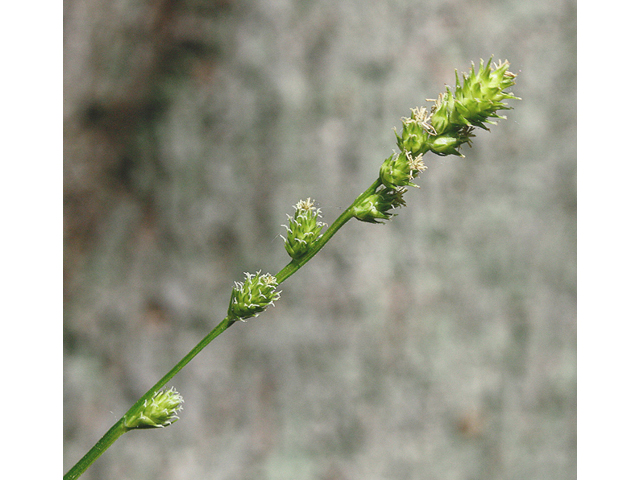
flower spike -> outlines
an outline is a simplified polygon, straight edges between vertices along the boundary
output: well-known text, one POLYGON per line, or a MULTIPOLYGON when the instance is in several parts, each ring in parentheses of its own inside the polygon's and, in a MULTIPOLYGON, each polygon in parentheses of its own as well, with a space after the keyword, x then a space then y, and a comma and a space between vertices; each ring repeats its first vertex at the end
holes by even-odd
POLYGON ((411 108, 412 114, 409 119, 403 119, 403 131, 401 135, 396 134, 398 146, 404 151, 410 152, 414 157, 429 151, 439 155, 451 155, 462 156, 460 149, 463 144, 471 144, 474 127, 488 130, 487 124, 495 124, 494 119, 505 119, 497 112, 510 109, 505 100, 519 98, 505 90, 515 84, 516 75, 508 70, 509 63, 507 61, 491 64, 492 57, 486 64, 482 59, 477 70, 473 62, 469 73, 460 75, 455 71, 455 91, 447 86, 445 92, 440 94, 428 114, 426 107, 411 108))
POLYGON ((401 153, 392 155, 383 162, 379 172, 379 184, 373 193, 360 200, 354 207, 354 217, 364 222, 377 223, 390 219, 393 215, 390 210, 405 205, 403 198, 407 186, 417 186, 414 182, 418 175, 427 168, 422 157, 429 151, 441 156, 452 155, 463 157, 460 151, 463 144, 471 144, 471 139, 475 136, 473 132, 476 127, 488 130, 487 124, 495 124, 494 119, 504 119, 498 111, 511 109, 504 100, 518 98, 505 90, 515 84, 516 74, 508 71, 509 62, 491 63, 492 56, 487 63, 481 60, 478 70, 472 62, 469 73, 460 75, 455 71, 455 90, 447 86, 445 92, 440 94, 436 100, 431 108, 420 106, 411 109, 411 117, 402 119, 403 128, 401 133, 395 132, 397 143, 401 153))

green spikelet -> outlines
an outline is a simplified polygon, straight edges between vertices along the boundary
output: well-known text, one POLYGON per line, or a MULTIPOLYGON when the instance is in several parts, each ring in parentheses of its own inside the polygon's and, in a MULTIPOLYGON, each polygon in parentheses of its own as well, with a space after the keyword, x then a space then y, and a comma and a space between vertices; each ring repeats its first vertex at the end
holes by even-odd
POLYGON ((494 119, 506 118, 499 115, 498 111, 511 109, 504 100, 518 98, 505 90, 514 85, 516 74, 508 71, 509 62, 505 61, 498 64, 491 64, 492 57, 486 65, 482 59, 477 72, 473 63, 470 72, 462 75, 462 83, 457 71, 455 90, 447 87, 445 92, 440 94, 429 113, 425 107, 413 108, 411 118, 403 119, 404 128, 401 135, 396 134, 398 146, 404 151, 408 151, 415 157, 428 151, 441 155, 454 155, 461 156, 460 147, 466 143, 470 145, 474 126, 488 130, 487 124, 495 124, 494 119))
POLYGON ((396 214, 389 212, 393 209, 399 208, 406 205, 403 196, 406 192, 406 188, 402 187, 396 189, 392 188, 385 187, 365 198, 358 204, 354 206, 354 214, 355 218, 361 221, 371 223, 384 223, 382 222, 388 220, 396 214))
POLYGON ((281 293, 276 291, 277 283, 276 278, 269 274, 263 274, 259 271, 255 274, 245 273, 245 280, 243 283, 239 282, 235 282, 228 310, 228 317, 234 320, 244 320, 256 316, 279 299, 281 293))
POLYGON ((314 206, 314 202, 309 198, 306 200, 301 200, 294 206, 295 210, 294 216, 288 216, 289 222, 289 226, 285 226, 287 229, 287 237, 282 236, 285 242, 285 248, 292 259, 298 259, 305 255, 310 249, 312 244, 321 234, 321 230, 327 225, 320 221, 321 215, 321 211, 314 206))
POLYGON ((460 83, 457 71, 456 72, 456 89, 454 107, 451 117, 452 123, 460 125, 474 126, 487 129, 485 123, 496 124, 488 118, 506 118, 497 114, 497 110, 506 110, 511 109, 502 100, 509 99, 518 99, 513 94, 503 91, 515 84, 515 74, 507 71, 508 62, 501 63, 492 69, 488 62, 486 67, 482 60, 477 74, 472 63, 470 75, 463 75, 463 84, 460 83))
POLYGON ((150 400, 146 400, 133 413, 125 415, 124 426, 127 430, 137 429, 158 428, 167 427, 179 419, 177 413, 182 410, 183 399, 181 395, 173 388, 158 391, 152 396, 150 400))

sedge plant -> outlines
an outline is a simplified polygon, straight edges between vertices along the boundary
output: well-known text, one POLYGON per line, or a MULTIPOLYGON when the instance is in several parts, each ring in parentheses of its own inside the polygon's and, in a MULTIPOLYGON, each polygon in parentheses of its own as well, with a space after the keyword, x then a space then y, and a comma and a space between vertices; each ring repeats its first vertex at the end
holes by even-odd
POLYGON ((226 317, 212 330, 163 377, 144 394, 64 476, 65 480, 76 479, 125 432, 140 429, 164 428, 178 420, 178 413, 182 408, 183 398, 174 388, 166 389, 165 385, 204 348, 218 336, 238 321, 245 321, 258 315, 280 298, 278 287, 319 252, 344 224, 354 218, 367 223, 383 223, 394 216, 397 209, 406 205, 404 197, 409 187, 417 186, 414 182, 425 169, 424 156, 429 152, 442 156, 452 155, 463 156, 459 150, 465 143, 470 145, 475 127, 488 130, 487 124, 495 124, 495 119, 505 119, 497 112, 510 109, 504 100, 519 99, 506 90, 515 84, 516 74, 508 71, 509 63, 504 61, 493 63, 481 61, 477 71, 473 63, 469 73, 462 75, 462 80, 455 71, 455 88, 449 87, 434 100, 432 107, 421 106, 411 109, 411 116, 402 119, 403 127, 401 133, 395 133, 398 151, 383 161, 376 179, 329 227, 321 221, 321 213, 310 198, 297 202, 293 216, 289 216, 284 239, 285 250, 291 258, 290 262, 275 275, 259 272, 245 274, 245 279, 233 285, 226 317))

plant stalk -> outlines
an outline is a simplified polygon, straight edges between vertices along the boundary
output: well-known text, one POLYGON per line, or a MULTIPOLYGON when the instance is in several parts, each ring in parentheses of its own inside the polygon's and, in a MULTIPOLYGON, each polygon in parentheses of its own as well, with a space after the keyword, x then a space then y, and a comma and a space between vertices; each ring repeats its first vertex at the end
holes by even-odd
POLYGON ((151 399, 156 392, 160 389, 168 382, 201 351, 214 339, 236 322, 227 316, 210 332, 162 378, 138 400, 134 404, 87 453, 83 458, 79 461, 64 475, 63 480, 72 480, 76 479, 122 435, 128 431, 124 425, 124 421, 127 415, 136 411, 136 409, 146 401, 151 399))
MULTIPOLYGON (((163 387, 168 382, 201 351, 214 339, 231 326, 236 320, 226 317, 208 334, 163 377, 141 397, 134 404, 107 432, 87 453, 83 458, 79 461, 64 475, 63 480, 75 480, 122 435, 129 430, 124 426, 124 421, 127 415, 133 412, 147 400, 151 399, 157 391, 163 387)), ((315 242, 304 256, 287 264, 275 277, 279 285, 298 270, 323 248, 336 232, 354 216, 354 208, 360 201, 373 193, 382 184, 378 179, 351 204, 315 242)))
POLYGON ((115 423, 95 445, 75 464, 63 478, 66 480, 70 480, 77 479, 92 464, 122 435, 127 431, 123 423, 123 419, 121 419, 115 423))

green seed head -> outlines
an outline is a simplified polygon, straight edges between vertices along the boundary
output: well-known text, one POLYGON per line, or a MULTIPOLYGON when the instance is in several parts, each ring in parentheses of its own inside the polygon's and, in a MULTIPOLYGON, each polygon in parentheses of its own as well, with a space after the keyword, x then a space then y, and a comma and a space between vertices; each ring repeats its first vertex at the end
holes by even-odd
POLYGON ((447 155, 464 156, 459 151, 461 146, 466 143, 471 144, 471 137, 473 137, 472 128, 468 127, 462 127, 456 132, 452 132, 430 137, 430 150, 435 154, 443 156, 447 155))
POLYGON ((403 196, 407 189, 402 187, 397 189, 389 188, 384 188, 370 195, 354 206, 354 210, 355 218, 362 221, 370 223, 382 223, 382 221, 389 220, 394 214, 389 211, 406 205, 403 196))
POLYGON ((277 283, 276 278, 269 274, 262 275, 258 272, 254 274, 245 273, 246 278, 244 283, 236 282, 233 289, 228 310, 228 316, 234 320, 244 320, 248 318, 255 317, 265 310, 269 305, 273 305, 275 301, 279 299, 281 293, 276 291, 277 283))
POLYGON ((507 71, 509 63, 505 61, 498 64, 491 64, 491 59, 486 64, 481 60, 477 72, 473 63, 469 74, 462 74, 462 83, 456 70, 456 84, 454 92, 449 86, 439 95, 430 111, 423 107, 413 108, 411 118, 403 119, 403 130, 401 135, 396 134, 398 144, 403 151, 408 151, 415 157, 428 151, 441 155, 454 155, 461 156, 460 147, 466 143, 470 144, 474 127, 488 129, 487 124, 495 124, 494 119, 504 118, 497 113, 501 110, 510 110, 505 100, 518 98, 505 90, 515 84, 516 74, 507 71))
POLYGON ((429 122, 431 115, 425 106, 411 109, 412 113, 411 118, 402 118, 403 126, 403 130, 401 135, 396 134, 398 147, 403 151, 407 151, 412 153, 412 155, 416 157, 425 153, 429 150, 429 146, 426 133, 431 132, 436 134, 429 122))
POLYGON ((380 170, 380 179, 385 186, 392 189, 407 186, 418 186, 411 182, 418 174, 426 169, 422 159, 422 154, 418 154, 415 158, 410 151, 405 151, 398 155, 393 155, 385 160, 380 170))
POLYGON ((135 429, 160 428, 165 427, 173 423, 179 419, 177 413, 182 410, 183 397, 172 387, 170 390, 161 390, 155 393, 153 397, 149 400, 145 400, 143 404, 133 414, 125 416, 124 425, 128 430, 135 429))
POLYGON ((321 235, 321 231, 326 224, 318 220, 321 218, 321 212, 313 206, 314 202, 309 199, 300 201, 293 207, 296 209, 294 216, 288 216, 289 224, 287 228, 287 237, 282 237, 285 242, 285 248, 288 253, 293 259, 297 259, 305 255, 309 250, 313 242, 321 235))
POLYGON ((461 84, 456 70, 456 96, 455 112, 452 116, 455 123, 487 129, 485 123, 496 124, 489 118, 504 118, 496 113, 500 110, 506 110, 511 109, 502 100, 518 98, 504 90, 514 85, 516 75, 508 71, 508 62, 501 62, 492 68, 488 62, 485 66, 482 59, 477 74, 473 63, 469 75, 463 75, 463 80, 461 84))

